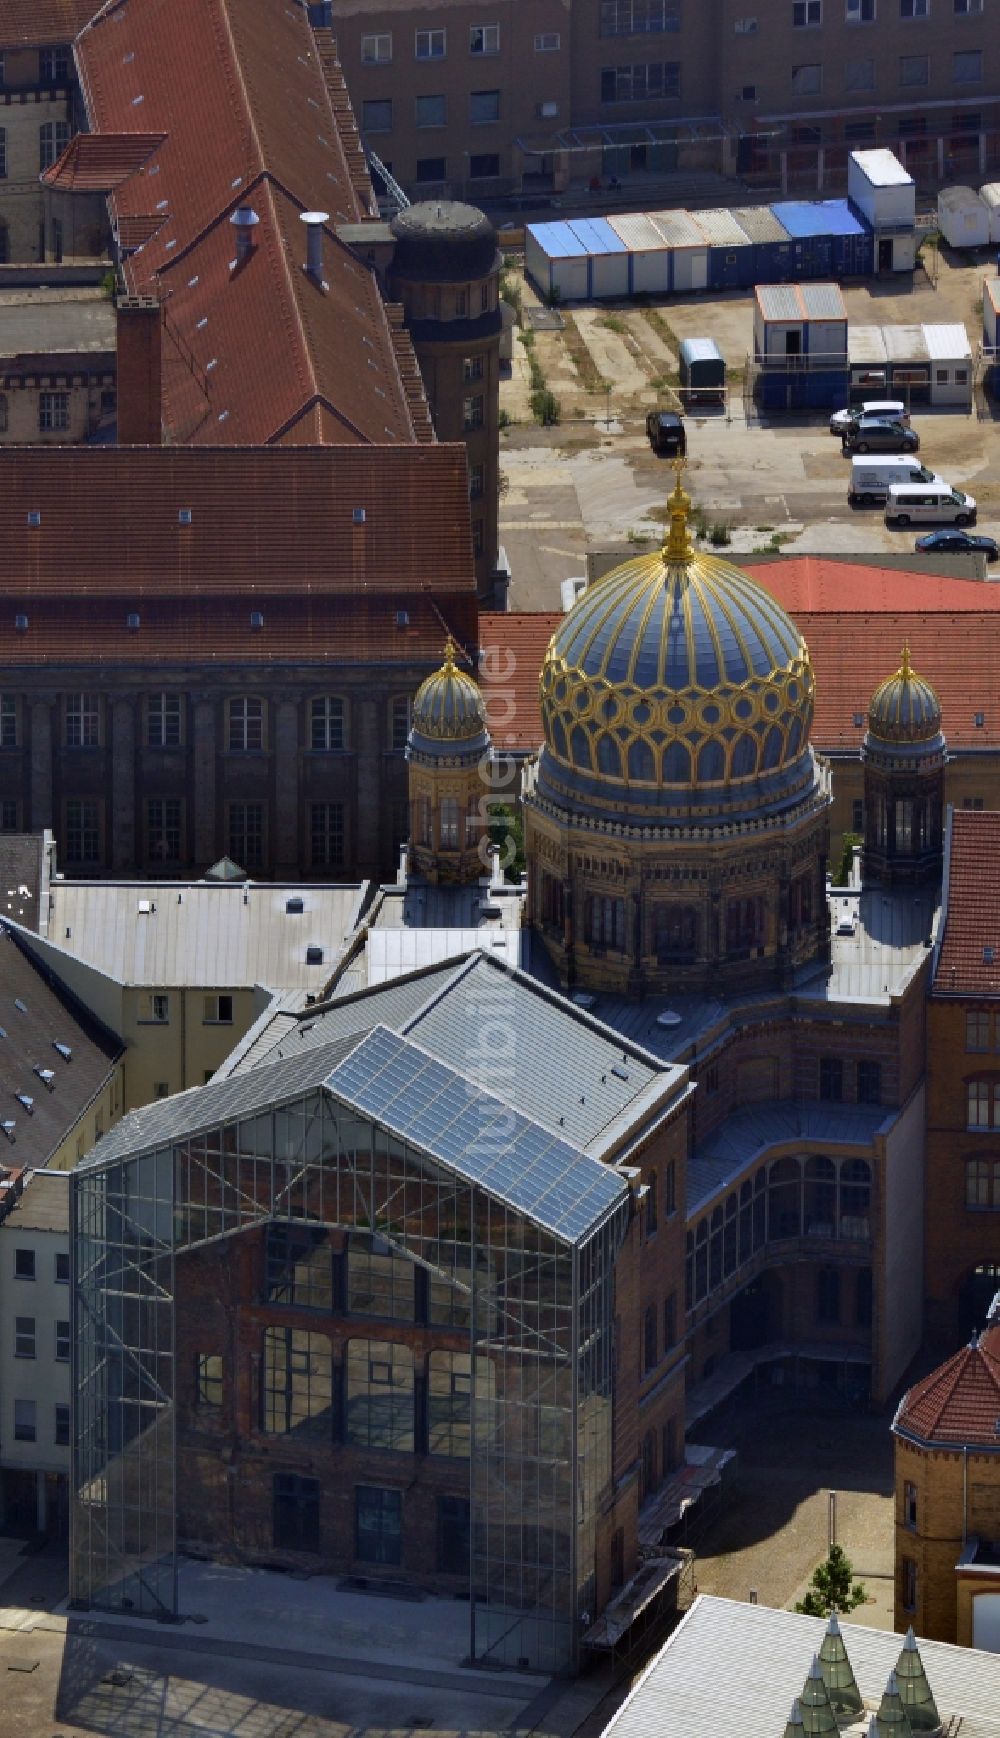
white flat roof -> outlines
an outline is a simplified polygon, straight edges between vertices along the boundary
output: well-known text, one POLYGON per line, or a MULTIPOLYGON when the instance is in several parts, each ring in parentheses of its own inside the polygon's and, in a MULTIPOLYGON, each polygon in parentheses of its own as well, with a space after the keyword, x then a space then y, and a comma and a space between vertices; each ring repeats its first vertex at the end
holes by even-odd
POLYGON ((971 359, 971 347, 965 327, 960 323, 943 323, 929 324, 925 323, 922 328, 928 355, 932 360, 949 361, 971 359))
POLYGON ((858 165, 870 183, 876 186, 913 185, 913 179, 893 152, 887 148, 874 149, 852 152, 851 157, 858 165))
MULTIPOLYGON (((701 1594, 606 1729, 606 1738, 649 1738, 652 1733, 677 1738, 781 1738, 793 1699, 799 1696, 826 1628, 824 1620, 701 1594)), ((1000 1655, 917 1638, 922 1660, 945 1730, 956 1730, 960 1716, 962 1738, 1000 1738, 1000 1655)), ((890 1671, 895 1668, 904 1640, 903 1636, 841 1621, 841 1632, 866 1709, 876 1711, 890 1671)))

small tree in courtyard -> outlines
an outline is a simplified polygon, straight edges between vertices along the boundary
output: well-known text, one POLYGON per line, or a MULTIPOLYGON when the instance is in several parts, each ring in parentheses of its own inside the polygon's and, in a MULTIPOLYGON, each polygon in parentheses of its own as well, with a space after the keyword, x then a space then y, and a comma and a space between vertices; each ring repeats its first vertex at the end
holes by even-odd
POLYGON ((795 1610, 806 1615, 825 1618, 833 1612, 847 1613, 866 1602, 867 1594, 863 1583, 853 1581, 853 1566, 840 1545, 835 1544, 830 1547, 827 1559, 817 1567, 812 1577, 812 1583, 803 1600, 796 1603, 795 1610))

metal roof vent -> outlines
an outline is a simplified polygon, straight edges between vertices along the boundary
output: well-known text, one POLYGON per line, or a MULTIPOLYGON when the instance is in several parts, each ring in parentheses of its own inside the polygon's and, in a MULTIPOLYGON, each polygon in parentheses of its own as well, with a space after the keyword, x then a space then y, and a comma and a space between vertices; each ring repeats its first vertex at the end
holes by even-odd
POLYGON ((191 508, 182 508, 178 510, 178 523, 182 526, 188 526, 192 525, 193 515, 191 508))
POLYGON ((254 230, 261 220, 258 215, 251 207, 243 205, 239 207, 231 214, 230 223, 235 232, 236 257, 231 263, 231 270, 235 269, 249 258, 255 248, 254 230))
POLYGON ((27 614, 21 613, 15 614, 15 630, 19 632, 25 632, 28 628, 28 618, 27 614))
POLYGON ((55 1078, 55 1074, 51 1069, 45 1068, 40 1065, 36 1064, 32 1070, 48 1089, 52 1091, 52 1083, 55 1078))
POLYGON ((30 528, 38 528, 41 524, 41 512, 38 510, 30 510, 27 514, 27 523, 30 528))
POLYGON ((324 951, 322 947, 317 945, 309 945, 306 949, 306 963, 310 965, 322 965, 324 957, 324 951))
POLYGON ((354 524, 358 525, 366 523, 366 511, 364 507, 355 507, 352 511, 352 519, 354 524))
POLYGON ((253 610, 250 614, 250 625, 251 629, 257 631, 262 629, 264 625, 264 619, 263 612, 259 610, 253 610))
POLYGON ((19 998, 15 998, 14 1005, 17 1010, 23 1014, 27 1014, 28 1010, 26 1005, 23 1000, 19 998))
POLYGON ((410 619, 409 612, 404 609, 396 610, 396 624, 398 628, 407 628, 410 624, 410 619))
POLYGON ((126 619, 126 625, 129 631, 137 631, 140 626, 140 616, 138 612, 128 612, 126 619))
POLYGON ((14 1145, 16 1122, 12 1119, 5 1119, 0 1124, 0 1129, 10 1143, 14 1145))
POLYGON ((976 712, 974 715, 974 724, 976 728, 983 728, 985 723, 985 716, 983 712, 976 712))
POLYGON ((667 1009, 661 1012, 657 1017, 657 1025, 663 1028, 673 1028, 679 1025, 682 1021, 682 1016, 674 1010, 667 1009))
POLYGON ((324 288, 322 271, 323 263, 323 225, 329 221, 329 212, 316 210, 300 213, 300 220, 307 228, 307 259, 305 269, 317 284, 324 288))
POLYGON ((287 899, 285 907, 286 914, 301 914, 304 908, 303 904, 303 900, 301 896, 292 896, 287 899))
POLYGON ((19 1092, 15 1094, 17 1100, 26 1111, 29 1116, 33 1114, 34 1101, 32 1097, 24 1093, 19 1092))
POLYGON ((148 898, 140 898, 138 901, 137 910, 139 915, 149 915, 154 909, 153 903, 148 898))
POLYGON ((72 1047, 60 1041, 53 1041, 53 1047, 60 1056, 67 1062, 71 1061, 72 1055, 72 1047))
POLYGON ((982 959, 984 964, 992 964, 994 961, 994 950, 992 946, 987 945, 982 948, 982 959))
POLYGON ((861 728, 864 722, 864 717, 863 713, 856 711, 853 715, 853 723, 856 728, 861 728))

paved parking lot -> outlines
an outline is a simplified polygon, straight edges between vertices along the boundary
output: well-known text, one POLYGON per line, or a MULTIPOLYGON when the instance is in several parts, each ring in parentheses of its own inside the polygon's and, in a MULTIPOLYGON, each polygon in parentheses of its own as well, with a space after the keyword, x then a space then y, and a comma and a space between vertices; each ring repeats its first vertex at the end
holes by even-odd
MULTIPOLYGON (((725 523, 733 556, 766 547, 777 533, 786 550, 813 553, 912 552, 914 534, 886 529, 881 509, 854 510, 846 500, 848 465, 824 415, 760 420, 744 411, 740 373, 752 341, 753 305, 750 293, 664 301, 657 307, 570 307, 571 333, 537 332, 534 351, 563 410, 559 426, 542 430, 530 418, 524 348, 516 341, 512 378, 502 386, 501 402, 513 421, 502 437, 501 462, 507 489, 501 504, 501 533, 514 574, 512 605, 527 609, 558 608, 560 581, 585 571, 586 551, 626 542, 638 551, 653 547, 662 529, 665 497, 674 481, 668 461, 651 454, 642 426, 647 408, 672 402, 669 383, 676 362, 670 339, 708 333, 716 338, 733 369, 729 411, 688 417, 689 489, 707 530, 725 523)), ((1000 533, 1000 419, 928 408, 912 415, 924 462, 978 499, 980 531, 1000 533)), ((965 267, 941 260, 936 287, 925 273, 891 285, 853 286, 844 292, 850 318, 860 324, 963 320, 975 349, 979 339, 979 299, 986 258, 965 267)))

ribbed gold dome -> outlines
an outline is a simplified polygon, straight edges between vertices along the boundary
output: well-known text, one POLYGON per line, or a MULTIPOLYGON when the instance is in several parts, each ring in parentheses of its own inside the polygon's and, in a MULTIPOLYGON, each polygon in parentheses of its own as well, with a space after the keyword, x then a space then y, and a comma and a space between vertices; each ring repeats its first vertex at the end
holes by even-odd
POLYGON ((815 682, 805 642, 792 620, 770 594, 731 562, 693 550, 687 528, 689 501, 679 477, 669 503, 670 531, 661 552, 626 562, 581 595, 551 639, 542 668, 540 694, 546 746, 541 770, 546 783, 562 786, 565 795, 627 813, 687 805, 716 813, 728 807, 780 801, 806 772, 815 682))
POLYGON ((868 727, 871 734, 882 741, 893 743, 914 743, 930 741, 940 733, 942 718, 940 702, 932 684, 915 671, 910 662, 909 646, 905 644, 899 669, 879 685, 871 699, 868 715, 868 727))
POLYGON ((457 666, 455 642, 449 637, 445 645, 443 665, 421 684, 414 699, 409 745, 427 754, 438 744, 446 752, 465 751, 488 744, 488 736, 484 696, 472 676, 457 666))

